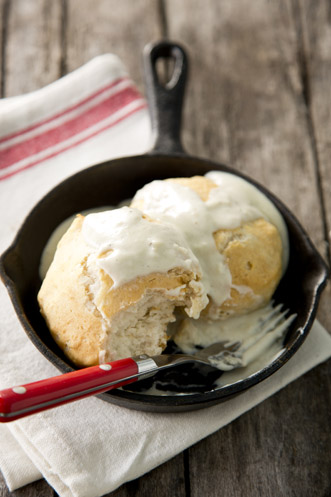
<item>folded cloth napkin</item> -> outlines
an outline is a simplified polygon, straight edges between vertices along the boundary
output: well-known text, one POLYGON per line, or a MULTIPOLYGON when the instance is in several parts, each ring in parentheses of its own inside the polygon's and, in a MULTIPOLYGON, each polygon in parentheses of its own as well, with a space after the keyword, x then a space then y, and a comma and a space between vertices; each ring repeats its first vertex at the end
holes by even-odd
MULTIPOLYGON (((137 478, 196 442, 227 424, 313 367, 331 356, 331 339, 327 332, 316 322, 304 345, 288 363, 272 376, 247 392, 225 403, 198 411, 178 414, 156 414, 133 411, 115 406, 93 397, 0 426, 0 468, 11 491, 43 476, 60 496, 98 497, 115 489, 125 482, 137 478)), ((8 247, 23 219, 39 198, 61 180, 77 171, 90 165, 117 156, 141 153, 149 148, 150 124, 145 102, 130 79, 118 58, 112 55, 104 55, 95 59, 71 74, 42 89, 30 94, 0 101, 0 211, 1 221, 0 252, 8 247)), ((0 389, 57 375, 58 371, 39 353, 25 335, 14 312, 5 288, 0 285, 0 389)))

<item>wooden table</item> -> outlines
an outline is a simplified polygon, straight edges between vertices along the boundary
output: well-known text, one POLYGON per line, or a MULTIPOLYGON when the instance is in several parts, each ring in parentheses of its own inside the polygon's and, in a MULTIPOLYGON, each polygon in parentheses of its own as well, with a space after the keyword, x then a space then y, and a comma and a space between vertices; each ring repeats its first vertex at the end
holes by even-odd
MULTIPOLYGON (((1 96, 6 97, 34 90, 56 79, 101 53, 112 52, 120 55, 142 92, 141 53, 145 43, 166 37, 180 42, 186 47, 190 57, 190 81, 187 93, 183 134, 184 145, 191 153, 231 165, 263 183, 285 202, 306 228, 322 255, 330 262, 331 190, 331 4, 325 0, 149 0, 0 0, 1 16, 1 96)), ((223 496, 230 497, 331 496, 331 360, 307 374, 229 425, 143 477, 122 487, 110 495, 118 497, 131 496, 223 496)), ((54 490, 42 480, 10 494, 1 479, 0 496, 54 496, 54 490)), ((323 295, 318 318, 331 331, 330 285, 323 295)))

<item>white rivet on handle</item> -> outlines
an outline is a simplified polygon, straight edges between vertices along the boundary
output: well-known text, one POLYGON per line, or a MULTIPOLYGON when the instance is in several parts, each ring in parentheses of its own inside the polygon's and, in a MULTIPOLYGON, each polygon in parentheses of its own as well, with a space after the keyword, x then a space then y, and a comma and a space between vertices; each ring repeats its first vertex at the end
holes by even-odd
POLYGON ((98 367, 103 370, 108 371, 112 369, 112 366, 109 364, 102 364, 98 367))
POLYGON ((22 386, 19 386, 12 388, 13 392, 18 394, 22 394, 26 393, 26 388, 22 386))

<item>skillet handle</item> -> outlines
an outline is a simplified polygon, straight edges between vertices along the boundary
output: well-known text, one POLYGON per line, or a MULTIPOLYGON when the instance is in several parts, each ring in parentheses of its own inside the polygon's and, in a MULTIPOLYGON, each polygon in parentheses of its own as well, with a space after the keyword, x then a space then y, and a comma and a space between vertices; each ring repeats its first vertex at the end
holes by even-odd
POLYGON ((184 153, 180 139, 181 119, 188 65, 187 57, 184 50, 180 45, 167 41, 147 45, 144 50, 144 60, 145 78, 147 97, 152 124, 152 148, 151 153, 162 153, 166 154, 179 153, 184 153), (169 60, 174 62, 173 71, 170 79, 166 84, 161 84, 158 72, 157 62, 162 59, 169 60))

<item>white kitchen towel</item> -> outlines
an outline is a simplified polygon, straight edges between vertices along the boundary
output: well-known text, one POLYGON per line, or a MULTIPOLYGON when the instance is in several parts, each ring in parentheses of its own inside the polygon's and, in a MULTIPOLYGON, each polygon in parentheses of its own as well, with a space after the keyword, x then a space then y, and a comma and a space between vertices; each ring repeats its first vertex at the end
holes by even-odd
MULTIPOLYGON (((239 396, 225 403, 198 411, 178 414, 157 414, 132 411, 109 404, 97 398, 89 398, 4 425, 0 425, 0 468, 11 491, 41 477, 45 478, 61 497, 98 497, 115 489, 125 482, 140 476, 227 424, 315 366, 331 357, 331 338, 317 321, 305 343, 290 361, 271 377, 239 396)), ((150 125, 145 102, 130 79, 118 58, 112 55, 104 55, 93 60, 78 70, 42 89, 28 95, 0 100, 0 252, 7 248, 27 213, 40 198, 62 179, 87 166, 113 157, 142 153, 149 148, 150 125)), ((39 353, 26 336, 17 318, 5 288, 0 285, 0 389, 41 379, 58 374, 57 370, 39 353)))

